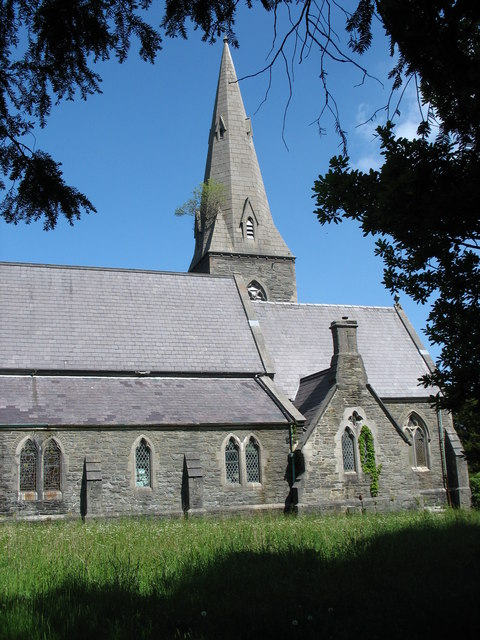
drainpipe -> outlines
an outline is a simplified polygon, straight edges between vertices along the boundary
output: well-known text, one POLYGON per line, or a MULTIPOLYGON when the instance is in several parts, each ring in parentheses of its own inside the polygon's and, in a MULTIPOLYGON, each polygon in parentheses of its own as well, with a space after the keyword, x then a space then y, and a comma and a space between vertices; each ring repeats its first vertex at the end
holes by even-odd
MULTIPOLYGON (((289 456, 291 461, 292 479, 292 487, 295 482, 296 478, 295 469, 295 464, 293 448, 293 427, 291 423, 289 426, 289 435, 290 449, 289 456)), ((294 423, 296 427, 297 427, 297 423, 294 423)))
POLYGON ((437 414, 439 429, 440 448, 443 482, 447 495, 447 500, 450 507, 452 506, 451 498, 449 490, 445 450, 445 434, 443 424, 442 413, 441 409, 437 409, 437 414))

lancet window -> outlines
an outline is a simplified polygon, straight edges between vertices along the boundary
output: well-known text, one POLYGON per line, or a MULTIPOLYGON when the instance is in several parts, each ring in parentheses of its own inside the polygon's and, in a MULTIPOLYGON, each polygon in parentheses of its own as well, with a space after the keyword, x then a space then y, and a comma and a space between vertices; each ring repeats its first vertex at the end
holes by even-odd
POLYGON ((355 447, 355 443, 354 436, 350 429, 346 428, 342 436, 342 451, 344 471, 349 472, 356 472, 355 447))
POLYGON ((428 438, 426 429, 421 420, 415 415, 411 415, 409 418, 407 428, 411 432, 413 443, 413 466, 419 468, 429 468, 428 457, 428 438))
POLYGON ((239 447, 232 436, 225 447, 225 460, 226 482, 232 484, 239 484, 240 482, 239 447))
POLYGON ((37 448, 32 440, 28 439, 21 451, 20 456, 20 480, 19 485, 20 491, 31 492, 36 491, 37 485, 37 476, 38 454, 37 448))
POLYGON ((60 491, 61 485, 61 452, 59 447, 55 440, 50 440, 45 448, 43 458, 43 482, 45 491, 60 491))
POLYGON ((249 439, 245 449, 245 458, 246 468, 247 482, 252 482, 260 483, 260 452, 258 443, 253 436, 249 439))
POLYGON ((136 487, 151 487, 151 451, 145 439, 142 438, 135 451, 135 481, 136 487))

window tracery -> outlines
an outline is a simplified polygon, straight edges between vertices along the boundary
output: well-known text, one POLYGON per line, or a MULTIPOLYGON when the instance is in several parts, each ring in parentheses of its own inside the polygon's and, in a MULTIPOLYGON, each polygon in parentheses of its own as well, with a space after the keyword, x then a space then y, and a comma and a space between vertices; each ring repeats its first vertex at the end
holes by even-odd
POLYGON ((257 281, 253 280, 248 284, 247 289, 250 299, 254 300, 267 301, 267 297, 265 291, 261 285, 257 281))
POLYGON ((61 485, 61 452, 57 443, 52 438, 48 443, 44 451, 43 460, 43 485, 45 491, 60 491, 61 485))
POLYGON ((37 476, 38 454, 37 449, 34 443, 31 439, 28 439, 22 449, 20 454, 19 485, 20 491, 29 492, 36 491, 37 485, 37 476))
POLYGON ((418 416, 413 414, 409 416, 407 428, 411 435, 413 443, 412 452, 412 466, 418 468, 422 468, 429 469, 428 454, 428 438, 427 431, 425 426, 418 416))
POLYGON ((349 472, 356 472, 355 447, 355 441, 354 436, 350 429, 346 428, 342 436, 342 451, 344 471, 349 472))
POLYGON ((239 452, 239 448, 233 437, 231 437, 228 442, 225 448, 225 460, 226 482, 232 484, 240 484, 240 475, 239 452))
POLYGON ((135 483, 136 487, 151 487, 151 451, 145 439, 142 438, 135 451, 135 483))
POLYGON ((259 445, 253 436, 251 436, 245 448, 245 460, 246 468, 247 482, 252 482, 260 483, 260 456, 259 445))

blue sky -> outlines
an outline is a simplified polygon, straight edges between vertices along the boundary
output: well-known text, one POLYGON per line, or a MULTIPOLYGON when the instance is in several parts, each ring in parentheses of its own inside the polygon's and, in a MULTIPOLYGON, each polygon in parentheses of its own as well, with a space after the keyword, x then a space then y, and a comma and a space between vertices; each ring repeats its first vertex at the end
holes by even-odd
MULTIPOLYGON (((194 250, 192 219, 174 217, 174 209, 190 197, 192 189, 203 180, 208 138, 222 48, 221 40, 213 46, 201 42, 199 33, 191 31, 188 40, 167 38, 154 66, 141 62, 133 45, 129 60, 121 66, 115 60, 99 65, 103 94, 56 106, 46 128, 38 131, 32 144, 47 151, 62 163, 65 179, 89 197, 99 212, 84 217, 73 226, 60 222, 54 231, 44 232, 41 222, 15 226, 0 223, 0 260, 28 262, 187 271, 194 250)), ((282 124, 289 87, 282 67, 275 68, 268 99, 261 105, 268 85, 268 75, 243 80, 240 86, 247 113, 252 117, 254 140, 273 217, 286 242, 296 256, 299 301, 389 306, 394 302, 382 284, 382 261, 374 256, 374 241, 363 237, 355 223, 321 227, 313 214, 312 186, 317 176, 327 170, 330 157, 341 152, 332 119, 324 117, 325 135, 320 136, 315 121, 320 113, 323 97, 315 51, 295 70, 293 95, 287 115, 284 134, 288 151, 282 139, 282 124)), ((370 79, 358 86, 362 76, 349 65, 329 65, 328 82, 339 106, 353 164, 362 169, 379 165, 378 146, 373 135, 375 126, 383 121, 381 113, 376 123, 357 126, 388 101, 389 90, 386 75, 391 65, 386 41, 379 30, 375 48, 361 62, 385 84, 370 79)), ((240 10, 236 30, 241 48, 231 51, 239 78, 262 69, 271 46, 272 18, 262 10, 240 10)), ((416 125, 415 100, 408 92, 401 107, 399 126, 403 135, 411 135, 416 125)), ((425 343, 429 345, 422 331, 428 311, 402 296, 401 303, 425 343)), ((435 357, 439 350, 430 348, 435 357)))

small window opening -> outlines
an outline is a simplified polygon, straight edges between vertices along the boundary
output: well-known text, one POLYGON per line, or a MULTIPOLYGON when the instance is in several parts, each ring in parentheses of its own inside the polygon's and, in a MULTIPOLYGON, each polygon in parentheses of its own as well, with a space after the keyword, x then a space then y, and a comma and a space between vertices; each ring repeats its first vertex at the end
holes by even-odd
POLYGON ((247 289, 250 299, 254 300, 267 301, 267 296, 262 286, 256 281, 253 281, 248 284, 247 289))
POLYGON ((255 238, 255 232, 253 219, 250 216, 247 220, 246 225, 246 237, 249 239, 254 240, 255 238))
POLYGON ((222 139, 224 138, 224 135, 226 131, 226 128, 225 123, 222 116, 219 117, 218 128, 219 138, 222 139))
POLYGON ((30 492, 32 491, 36 491, 37 481, 37 450, 35 445, 30 438, 25 444, 20 455, 20 491, 30 492))
POLYGON ((423 425, 414 416, 410 416, 408 423, 408 428, 412 435, 413 445, 413 467, 421 467, 428 468, 428 445, 426 431, 423 425))
POLYGON ((425 435, 422 428, 418 428, 415 433, 414 438, 415 455, 416 463, 416 467, 427 467, 426 444, 426 440, 425 435))
POLYGON ((342 438, 342 450, 344 471, 356 471, 355 460, 355 456, 354 437, 349 429, 345 429, 342 438))
POLYGON ((61 452, 59 447, 54 440, 50 440, 48 443, 44 453, 44 466, 43 464, 44 475, 43 479, 44 483, 44 491, 60 491, 61 479, 61 452))
POLYGON ((137 487, 151 487, 151 452, 149 447, 145 440, 142 439, 136 449, 135 456, 136 484, 137 487))
POLYGON ((234 484, 240 484, 239 454, 239 448, 232 437, 225 448, 225 456, 226 478, 227 483, 234 484))
POLYGON ((248 442, 245 449, 245 455, 247 479, 247 482, 260 482, 260 463, 259 446, 255 439, 251 437, 248 442))

